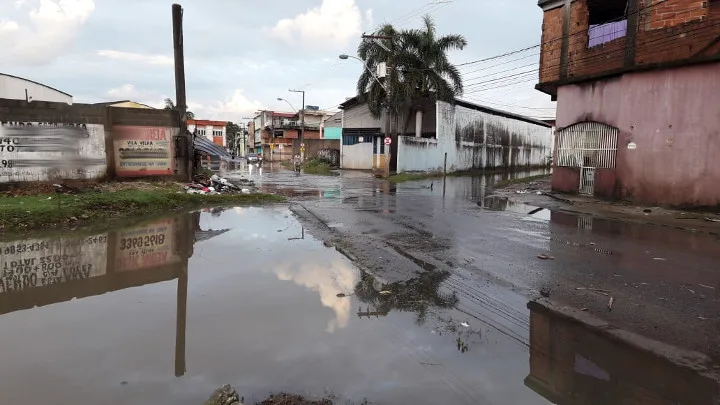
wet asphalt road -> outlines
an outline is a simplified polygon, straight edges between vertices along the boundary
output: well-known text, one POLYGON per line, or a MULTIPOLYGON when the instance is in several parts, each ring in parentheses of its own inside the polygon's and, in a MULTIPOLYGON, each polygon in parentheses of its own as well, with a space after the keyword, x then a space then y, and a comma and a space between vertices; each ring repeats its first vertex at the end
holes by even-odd
POLYGON ((88 403, 194 405, 202 403, 217 386, 230 383, 252 404, 279 390, 313 397, 333 394, 338 403, 405 404, 480 404, 487 405, 568 403, 610 405, 623 403, 716 405, 720 394, 716 380, 675 365, 552 313, 527 306, 541 288, 550 288, 550 298, 662 340, 711 353, 718 335, 718 241, 708 236, 570 216, 487 197, 489 185, 507 175, 416 182, 394 186, 363 173, 345 172, 338 176, 299 175, 267 164, 262 171, 245 167, 227 176, 252 178, 264 190, 288 195, 290 205, 208 210, 143 221, 89 235, 80 233, 0 242, 0 404, 88 403), (605 308, 610 295, 616 299, 611 313, 605 308), (536 258, 542 252, 555 260, 536 258))
POLYGON ((323 224, 330 227, 335 237, 355 247, 365 266, 387 280, 411 279, 416 269, 403 265, 387 266, 388 256, 402 254, 452 272, 444 287, 463 296, 458 307, 510 337, 525 341, 527 334, 525 298, 539 297, 541 289, 549 292, 554 301, 588 311, 610 321, 614 325, 664 342, 704 353, 720 361, 720 238, 712 235, 554 212, 491 197, 491 185, 510 176, 523 177, 537 173, 498 174, 482 177, 452 177, 393 185, 364 173, 344 171, 337 176, 299 175, 268 164, 261 175, 256 169, 251 175, 264 189, 286 195, 323 224), (547 261, 537 257, 543 254, 553 258, 547 261), (614 300, 610 311, 608 307, 611 296, 614 300), (377 253, 389 247, 390 253, 377 253))

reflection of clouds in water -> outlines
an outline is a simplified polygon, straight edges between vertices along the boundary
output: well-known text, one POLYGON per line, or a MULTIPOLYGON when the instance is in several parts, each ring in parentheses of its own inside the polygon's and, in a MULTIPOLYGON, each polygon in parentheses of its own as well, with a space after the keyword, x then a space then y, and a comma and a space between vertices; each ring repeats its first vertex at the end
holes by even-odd
POLYGON ((319 263, 282 263, 275 267, 274 272, 281 281, 292 281, 298 285, 303 286, 319 293, 322 306, 333 309, 336 317, 328 322, 327 332, 332 333, 338 328, 345 328, 349 320, 351 309, 351 298, 338 298, 337 293, 351 293, 355 284, 356 273, 351 264, 342 260, 334 260, 329 262, 319 263))

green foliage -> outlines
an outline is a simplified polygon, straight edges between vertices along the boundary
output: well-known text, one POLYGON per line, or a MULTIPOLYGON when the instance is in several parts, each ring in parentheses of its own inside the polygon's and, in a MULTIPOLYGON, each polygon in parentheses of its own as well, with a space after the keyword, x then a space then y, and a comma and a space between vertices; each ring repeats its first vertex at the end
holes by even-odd
POLYGON ((315 174, 329 174, 331 171, 331 167, 330 163, 327 159, 321 158, 314 158, 305 162, 304 169, 304 173, 315 174))
POLYGON ((384 42, 382 47, 378 42, 367 40, 362 42, 358 49, 358 57, 366 62, 369 69, 364 70, 357 82, 357 91, 363 101, 366 101, 371 112, 375 117, 380 117, 387 98, 385 90, 373 77, 369 70, 374 73, 381 62, 396 65, 396 71, 385 78, 385 83, 390 89, 393 98, 389 102, 394 114, 410 109, 414 99, 428 97, 433 100, 439 100, 454 103, 454 99, 463 93, 462 76, 457 68, 448 61, 448 52, 457 49, 462 50, 467 44, 467 40, 461 35, 453 34, 438 37, 435 24, 430 16, 425 16, 422 29, 407 29, 398 31, 391 25, 384 25, 375 35, 394 38, 391 40, 377 40, 384 42))
POLYGON ((282 197, 265 194, 228 194, 208 195, 188 194, 173 185, 153 190, 141 190, 131 189, 112 192, 88 192, 75 195, 46 195, 11 197, 0 197, 0 231, 9 231, 59 227, 70 223, 74 224, 112 219, 121 219, 131 216, 138 217, 197 207, 235 204, 277 202, 285 201, 282 197))

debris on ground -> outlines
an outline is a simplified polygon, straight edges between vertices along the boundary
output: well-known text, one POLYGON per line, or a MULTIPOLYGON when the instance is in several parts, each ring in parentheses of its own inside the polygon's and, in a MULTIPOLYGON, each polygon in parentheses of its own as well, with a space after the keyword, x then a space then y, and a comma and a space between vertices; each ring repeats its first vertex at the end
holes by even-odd
POLYGON ((543 297, 547 298, 550 296, 551 290, 549 287, 542 287, 540 290, 540 295, 543 297))
POLYGON ((236 390, 230 384, 225 384, 225 385, 218 387, 212 394, 210 398, 203 403, 203 405, 243 405, 244 398, 240 398, 236 390))
POLYGON ((298 395, 294 395, 282 393, 278 394, 272 395, 267 399, 259 403, 258 405, 333 405, 333 401, 327 398, 318 400, 310 400, 298 395))
POLYGON ((538 253, 537 258, 544 260, 554 260, 554 257, 546 254, 539 254, 538 253))
POLYGON ((608 311, 612 311, 613 306, 614 302, 614 297, 610 297, 607 307, 608 311))
POLYGON ((705 220, 709 222, 715 222, 720 223, 720 219, 716 219, 708 217, 706 217, 705 220))
POLYGON ((188 194, 220 194, 239 193, 248 194, 259 191, 254 186, 254 182, 244 179, 237 180, 242 186, 232 183, 226 179, 213 174, 212 176, 198 175, 194 176, 193 183, 184 185, 184 188, 188 194))

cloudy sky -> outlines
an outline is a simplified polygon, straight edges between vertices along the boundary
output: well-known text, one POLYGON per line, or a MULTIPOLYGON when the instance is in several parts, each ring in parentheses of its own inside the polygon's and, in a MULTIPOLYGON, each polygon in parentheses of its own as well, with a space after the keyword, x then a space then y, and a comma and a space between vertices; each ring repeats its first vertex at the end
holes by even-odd
MULTIPOLYGON (((385 21, 402 28, 419 26, 422 14, 428 13, 434 17, 440 33, 458 33, 468 38, 468 47, 450 56, 464 73, 467 100, 536 117, 554 116, 554 102, 533 88, 537 80, 538 49, 534 48, 491 60, 465 64, 536 45, 540 42, 542 13, 534 0, 395 0, 180 0, 184 9, 185 51, 188 104, 198 117, 239 121, 261 108, 289 110, 289 105, 276 99, 286 97, 294 107, 301 108, 301 95, 287 92, 290 88, 306 90, 306 104, 332 109, 355 92, 355 81, 363 66, 356 60, 338 60, 338 54, 355 54, 362 32, 369 32, 385 21)), ((0 72, 35 80, 72 94, 76 102, 95 102, 128 99, 159 107, 166 96, 174 99, 171 0, 0 0, 0 72)))

